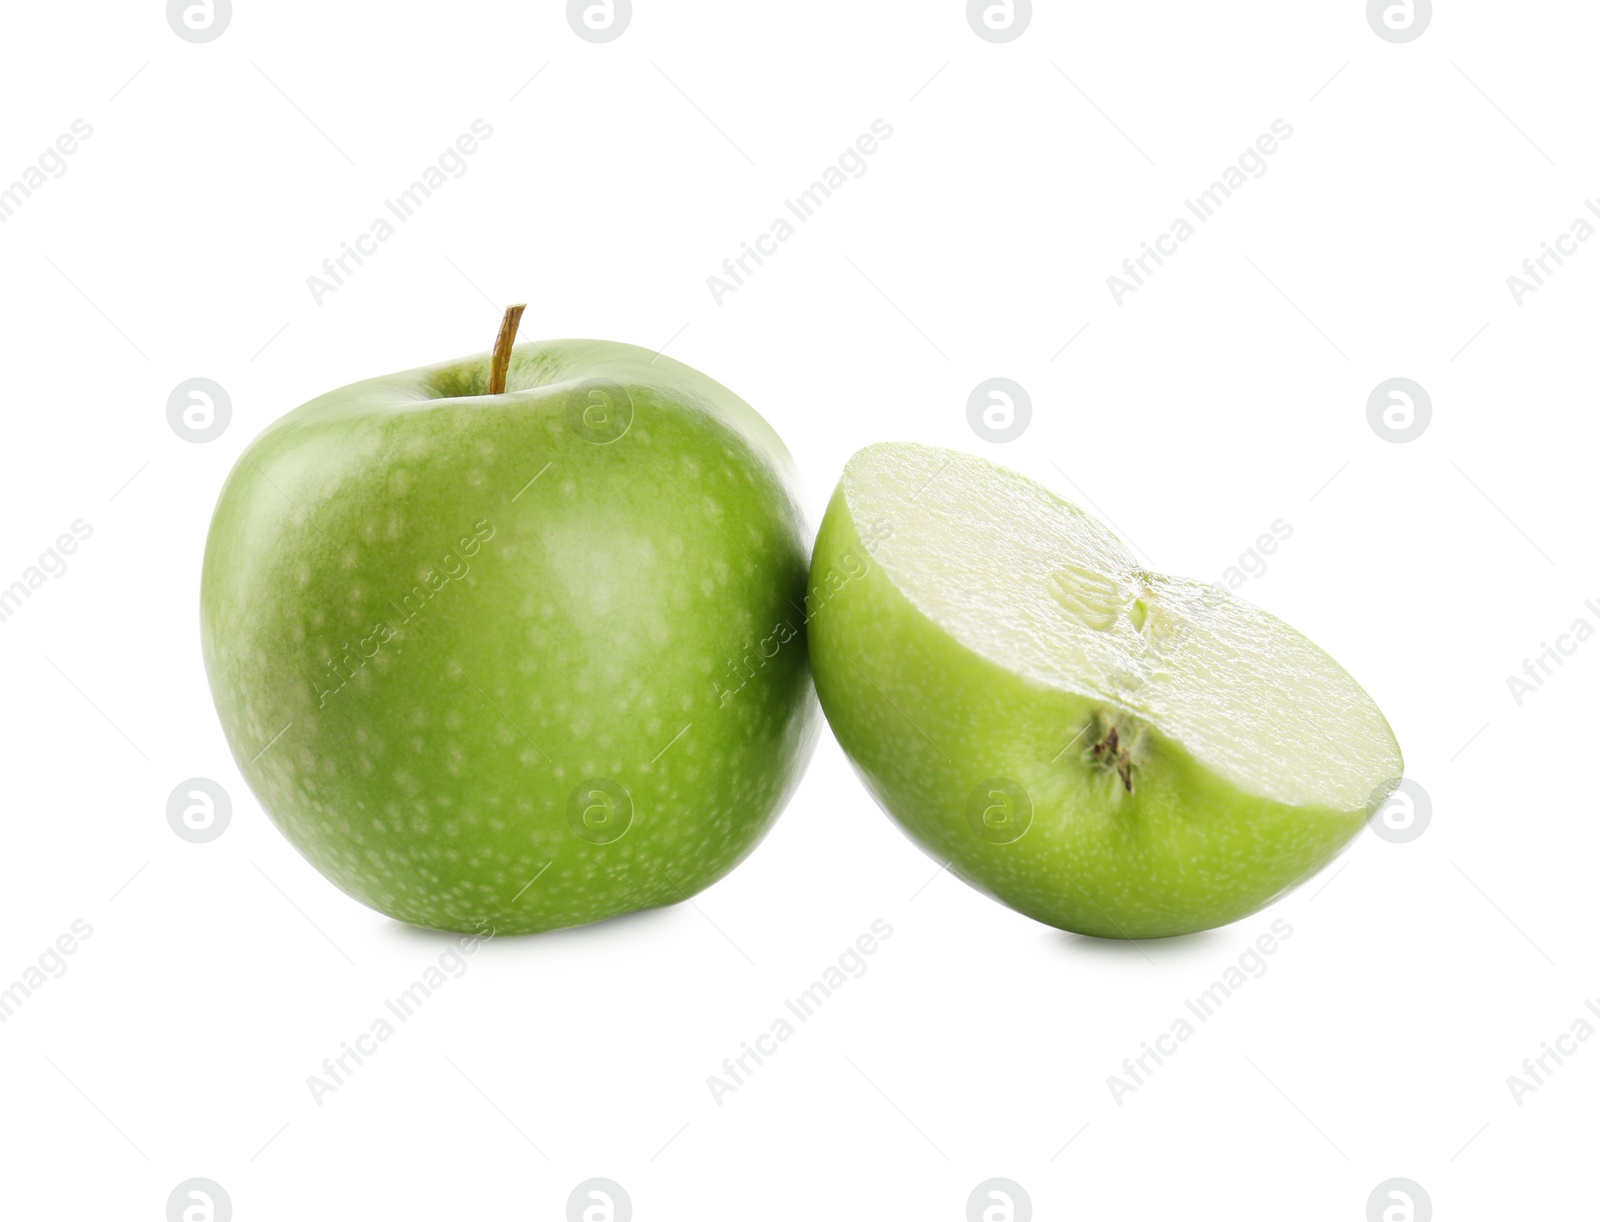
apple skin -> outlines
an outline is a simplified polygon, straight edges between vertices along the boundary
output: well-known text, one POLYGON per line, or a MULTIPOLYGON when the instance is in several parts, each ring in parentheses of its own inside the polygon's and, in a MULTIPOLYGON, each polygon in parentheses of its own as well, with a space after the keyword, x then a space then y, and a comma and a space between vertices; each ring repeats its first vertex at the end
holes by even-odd
POLYGON ((1027 916, 1061 929, 1106 938, 1164 937, 1213 928, 1252 914, 1315 874, 1359 832, 1370 812, 1288 805, 1248 794, 1204 769, 1175 741, 1152 734, 1138 788, 1106 808, 1106 791, 1118 782, 1081 766, 1063 728, 1083 724, 1093 707, 1089 700, 1026 679, 967 648, 917 609, 871 557, 895 531, 892 521, 855 523, 841 484, 825 513, 812 557, 809 641, 816 688, 830 727, 872 796, 918 846, 968 884, 1027 916), (1025 796, 1028 819, 1016 822, 1025 805, 990 782, 1013 781, 1025 796), (984 808, 997 810, 988 836, 978 830, 984 808))
POLYGON ((402 922, 448 930, 520 934, 581 924, 690 897, 730 871, 766 834, 804 772, 817 723, 802 621, 808 538, 791 459, 771 427, 729 390, 685 365, 634 346, 585 339, 516 345, 505 394, 489 397, 487 354, 359 383, 312 400, 270 426, 244 452, 220 494, 206 546, 201 597, 203 656, 219 716, 240 769, 280 830, 315 867, 351 896, 402 922))

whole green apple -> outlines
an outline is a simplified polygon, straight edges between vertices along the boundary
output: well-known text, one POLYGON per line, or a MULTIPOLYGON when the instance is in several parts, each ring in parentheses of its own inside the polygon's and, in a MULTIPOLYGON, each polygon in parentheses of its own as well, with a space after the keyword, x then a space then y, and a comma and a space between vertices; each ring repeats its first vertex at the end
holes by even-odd
POLYGON ((1397 741, 1374 702, 1338 663, 1286 624, 1219 588, 1144 571, 1108 528, 1038 484, 977 458, 921 445, 870 446, 851 459, 823 520, 812 561, 808 633, 817 689, 831 727, 875 798, 925 850, 967 882, 1025 914, 1057 927, 1104 937, 1156 937, 1206 929, 1249 915, 1313 875, 1344 847, 1396 784, 1404 768, 1397 741))
POLYGON ((511 315, 496 352, 355 384, 313 400, 278 420, 250 445, 224 485, 209 532, 202 579, 202 641, 210 685, 233 755, 280 830, 331 882, 398 920, 440 929, 517 934, 570 926, 684 899, 726 874, 767 832, 802 774, 814 742, 816 722, 804 635, 794 628, 807 574, 807 536, 790 457, 772 428, 728 389, 679 362, 630 345, 581 339, 511 345, 511 315))

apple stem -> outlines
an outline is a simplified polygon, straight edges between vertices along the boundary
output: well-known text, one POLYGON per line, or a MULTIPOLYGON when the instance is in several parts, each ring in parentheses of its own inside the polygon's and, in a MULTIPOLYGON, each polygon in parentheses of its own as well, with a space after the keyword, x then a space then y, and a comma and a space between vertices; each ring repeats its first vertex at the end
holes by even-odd
POLYGON ((514 343, 522 315, 526 308, 526 304, 516 304, 507 308, 503 317, 493 351, 488 394, 499 395, 505 392, 507 376, 514 343))

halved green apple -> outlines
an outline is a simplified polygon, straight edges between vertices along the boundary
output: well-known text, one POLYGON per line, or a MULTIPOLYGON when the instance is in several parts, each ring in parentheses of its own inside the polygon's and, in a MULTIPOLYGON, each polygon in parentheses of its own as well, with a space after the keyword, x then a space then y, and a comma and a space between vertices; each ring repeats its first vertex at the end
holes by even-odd
POLYGON ((1213 585, 1147 572, 1102 523, 1035 482, 976 457, 919 445, 882 443, 854 455, 827 510, 812 559, 809 636, 816 686, 832 729, 874 796, 922 848, 967 882, 1015 909, 1053 926, 1102 937, 1157 937, 1207 929, 1251 914, 1320 871, 1352 838, 1401 777, 1403 762, 1395 736, 1371 697, 1329 655, 1279 619, 1213 585))

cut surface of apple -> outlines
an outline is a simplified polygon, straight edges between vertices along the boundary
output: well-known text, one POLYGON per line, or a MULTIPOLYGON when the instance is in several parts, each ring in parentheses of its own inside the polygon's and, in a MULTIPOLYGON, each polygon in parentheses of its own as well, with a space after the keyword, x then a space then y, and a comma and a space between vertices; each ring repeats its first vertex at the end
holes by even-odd
POLYGON ((920 844, 963 878, 1030 916, 1062 928, 1110 937, 1161 936, 1212 927, 1249 914, 1317 872, 1346 844, 1402 774, 1401 752, 1385 718, 1359 684, 1325 652, 1281 620, 1217 587, 1150 572, 1096 519, 1032 481, 976 457, 918 445, 884 443, 853 457, 827 512, 812 561, 810 642, 817 688, 831 725, 876 798, 920 844))

